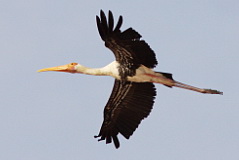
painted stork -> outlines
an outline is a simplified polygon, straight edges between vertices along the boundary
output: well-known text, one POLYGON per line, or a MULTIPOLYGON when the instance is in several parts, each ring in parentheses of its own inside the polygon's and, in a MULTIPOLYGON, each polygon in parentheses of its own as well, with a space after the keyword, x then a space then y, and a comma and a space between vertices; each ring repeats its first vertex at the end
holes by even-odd
POLYGON ((145 41, 141 39, 141 35, 133 29, 129 28, 123 32, 120 30, 123 20, 122 16, 120 16, 115 27, 114 26, 114 19, 111 10, 108 14, 108 21, 102 9, 100 12, 100 16, 96 16, 96 20, 98 29, 101 39, 105 42, 105 46, 109 48, 114 53, 116 60, 102 68, 89 68, 77 63, 72 63, 65 65, 49 68, 41 69, 37 72, 54 71, 73 73, 78 73, 101 76, 112 76, 115 80, 113 90, 109 99, 104 109, 104 119, 99 134, 95 138, 99 137, 98 141, 105 140, 107 145, 113 141, 116 148, 119 148, 120 144, 117 135, 120 133, 128 140, 142 120, 148 116, 152 109, 152 108, 156 94, 156 90, 153 83, 159 83, 169 87, 177 87, 195 91, 197 92, 211 94, 223 94, 222 92, 215 90, 198 88, 176 81, 172 78, 172 74, 169 73, 157 72, 151 69, 157 65, 157 60, 153 51, 145 41))

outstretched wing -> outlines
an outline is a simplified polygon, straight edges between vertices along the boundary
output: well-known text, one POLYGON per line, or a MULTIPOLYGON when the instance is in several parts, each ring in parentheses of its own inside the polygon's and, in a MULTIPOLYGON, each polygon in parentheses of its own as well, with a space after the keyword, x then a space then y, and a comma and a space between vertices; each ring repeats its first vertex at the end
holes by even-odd
POLYGON ((154 103, 154 99, 156 95, 156 90, 154 84, 150 83, 143 83, 127 82, 121 83, 123 82, 116 79, 113 90, 109 100, 104 110, 104 120, 98 136, 94 137, 100 137, 99 141, 100 140, 106 140, 106 143, 112 143, 112 138, 116 148, 120 147, 119 141, 117 136, 120 132, 125 138, 129 139, 140 123, 142 119, 146 118, 149 114, 151 110, 154 103))
POLYGON ((126 31, 121 32, 120 28, 122 24, 123 20, 122 16, 120 16, 118 21, 116 27, 114 27, 114 20, 113 15, 111 11, 109 11, 108 18, 108 23, 106 17, 103 11, 101 9, 100 16, 100 17, 96 16, 96 19, 99 33, 103 41, 105 41, 105 46, 112 50, 116 58, 116 62, 117 60, 121 65, 123 69, 121 75, 121 77, 129 76, 133 76, 135 73, 135 71, 141 64, 149 68, 153 68, 157 65, 157 61, 155 55, 153 51, 145 41, 140 39, 141 35, 133 29, 129 27, 126 31))

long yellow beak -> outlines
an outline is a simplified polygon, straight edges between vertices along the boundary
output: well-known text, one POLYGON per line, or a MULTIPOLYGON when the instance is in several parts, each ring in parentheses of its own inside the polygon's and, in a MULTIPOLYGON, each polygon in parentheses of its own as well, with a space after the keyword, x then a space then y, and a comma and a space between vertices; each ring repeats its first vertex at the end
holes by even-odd
POLYGON ((46 68, 38 70, 37 72, 41 72, 52 71, 66 71, 68 67, 68 65, 61 65, 63 66, 58 66, 54 67, 46 68))
POLYGON ((75 73, 76 72, 75 65, 77 65, 77 63, 69 63, 71 64, 64 65, 53 67, 41 69, 36 72, 40 72, 53 71, 64 72, 75 73))

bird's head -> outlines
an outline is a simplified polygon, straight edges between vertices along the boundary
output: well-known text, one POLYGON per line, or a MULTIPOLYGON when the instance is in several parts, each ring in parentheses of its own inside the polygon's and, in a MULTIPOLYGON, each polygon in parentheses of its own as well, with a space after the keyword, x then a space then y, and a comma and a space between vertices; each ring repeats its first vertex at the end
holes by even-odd
POLYGON ((67 64, 65 65, 59 66, 48 68, 41 69, 36 72, 40 72, 53 71, 63 72, 74 73, 76 73, 78 68, 80 68, 80 66, 82 66, 77 63, 69 63, 71 64, 67 64))

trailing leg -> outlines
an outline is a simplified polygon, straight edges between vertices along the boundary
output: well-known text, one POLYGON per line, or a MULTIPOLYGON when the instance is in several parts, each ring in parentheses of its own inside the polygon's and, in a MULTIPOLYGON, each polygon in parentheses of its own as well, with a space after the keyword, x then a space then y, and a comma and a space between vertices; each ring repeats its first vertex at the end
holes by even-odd
POLYGON ((177 81, 174 81, 174 86, 177 87, 186 89, 191 90, 202 93, 211 94, 221 94, 221 95, 224 93, 216 90, 209 89, 205 89, 199 88, 185 84, 177 81))
POLYGON ((155 82, 156 83, 160 83, 166 86, 171 87, 176 87, 190 90, 202 93, 209 94, 222 94, 224 93, 216 90, 208 89, 204 89, 188 85, 174 80, 172 76, 172 74, 168 73, 160 72, 156 72, 155 71, 157 79, 156 77, 155 82))

